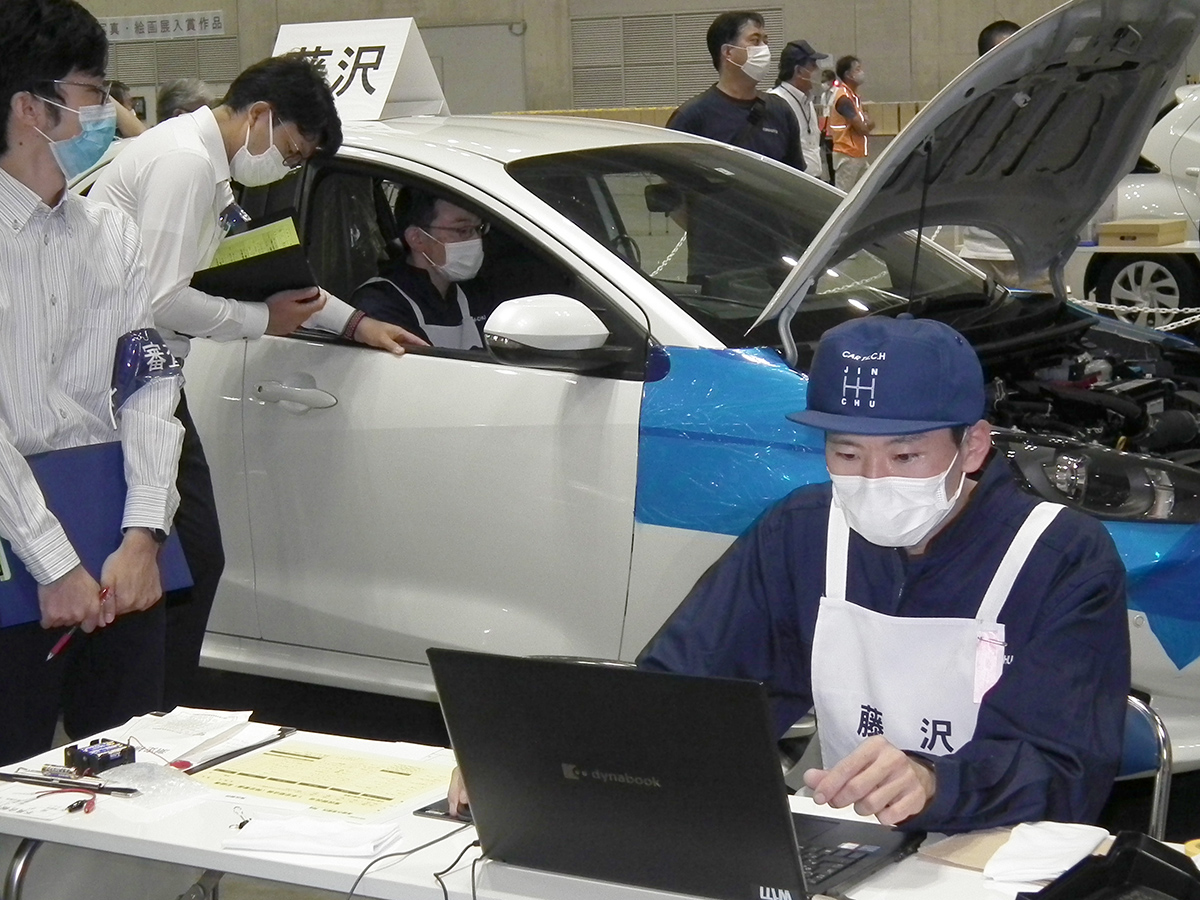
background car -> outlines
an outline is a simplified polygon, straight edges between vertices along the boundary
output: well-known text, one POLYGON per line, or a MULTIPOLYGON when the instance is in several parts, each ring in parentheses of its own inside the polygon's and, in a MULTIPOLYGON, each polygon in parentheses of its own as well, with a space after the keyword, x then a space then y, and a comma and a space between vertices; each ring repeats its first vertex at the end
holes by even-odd
POLYGON ((1196 225, 1200 222, 1200 198, 1197 187, 1200 176, 1200 85, 1179 88, 1147 136, 1135 168, 1122 181, 1102 209, 1101 217, 1106 220, 1169 218, 1184 221, 1186 238, 1182 243, 1162 247, 1148 246, 1126 248, 1118 252, 1101 246, 1082 248, 1073 268, 1082 273, 1081 296, 1086 297, 1094 290, 1095 302, 1123 307, 1105 312, 1131 322, 1158 328, 1169 326, 1190 337, 1200 336, 1200 322, 1183 323, 1194 314, 1179 314, 1178 309, 1200 308, 1200 241, 1196 225))

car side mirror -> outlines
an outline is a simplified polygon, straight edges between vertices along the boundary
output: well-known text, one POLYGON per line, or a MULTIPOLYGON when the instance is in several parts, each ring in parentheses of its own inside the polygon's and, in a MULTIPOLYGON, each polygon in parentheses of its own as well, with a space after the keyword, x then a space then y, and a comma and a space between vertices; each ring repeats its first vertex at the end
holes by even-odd
POLYGON ((501 363, 537 368, 579 372, 595 370, 628 361, 629 348, 606 346, 610 333, 595 313, 578 300, 557 294, 543 294, 509 300, 500 304, 487 320, 484 331, 485 342, 490 353, 501 363))

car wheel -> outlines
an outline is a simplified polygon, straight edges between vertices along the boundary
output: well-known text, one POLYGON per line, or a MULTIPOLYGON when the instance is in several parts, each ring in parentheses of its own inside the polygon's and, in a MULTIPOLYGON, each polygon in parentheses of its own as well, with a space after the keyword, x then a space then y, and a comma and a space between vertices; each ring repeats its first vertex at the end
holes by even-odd
POLYGON ((1096 284, 1097 301, 1103 304, 1112 304, 1123 308, 1116 311, 1106 309, 1106 313, 1124 321, 1156 328, 1164 326, 1176 318, 1178 308, 1195 305, 1197 300, 1197 277, 1191 265, 1180 257, 1168 255, 1152 256, 1122 255, 1109 258, 1099 271, 1096 284))

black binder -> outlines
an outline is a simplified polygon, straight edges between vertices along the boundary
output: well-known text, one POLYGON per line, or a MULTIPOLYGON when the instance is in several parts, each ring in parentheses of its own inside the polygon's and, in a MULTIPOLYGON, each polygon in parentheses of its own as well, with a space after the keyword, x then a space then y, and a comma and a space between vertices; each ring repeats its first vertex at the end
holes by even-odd
POLYGON ((210 295, 252 302, 261 302, 278 291, 313 287, 318 285, 297 235, 294 221, 286 215, 274 222, 256 222, 251 230, 224 238, 211 266, 194 273, 190 283, 192 287, 210 295), (271 237, 264 242, 263 236, 269 233, 271 237), (269 248, 263 252, 262 243, 269 248))

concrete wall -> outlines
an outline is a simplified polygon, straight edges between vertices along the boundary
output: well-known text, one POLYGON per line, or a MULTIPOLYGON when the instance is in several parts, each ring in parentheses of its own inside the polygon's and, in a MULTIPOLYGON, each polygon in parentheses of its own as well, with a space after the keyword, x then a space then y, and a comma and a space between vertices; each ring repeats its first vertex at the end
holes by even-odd
MULTIPOLYGON (((270 53, 278 26, 282 23, 404 16, 414 16, 419 26, 436 27, 509 24, 524 31, 524 96, 528 109, 558 109, 571 107, 570 18, 719 11, 735 5, 711 0, 272 0, 81 0, 98 16, 134 15, 220 8, 227 14, 227 33, 239 35, 242 63, 248 64, 270 53)), ((1056 0, 771 0, 770 7, 783 9, 784 33, 771 36, 776 47, 799 36, 835 56, 852 53, 862 58, 868 77, 863 96, 876 101, 927 100, 975 57, 975 40, 981 26, 1002 17, 1026 24, 1058 5, 1056 0)), ((1200 58, 1194 49, 1188 72, 1200 72, 1200 58)), ((507 105, 497 97, 495 110, 507 105)))

